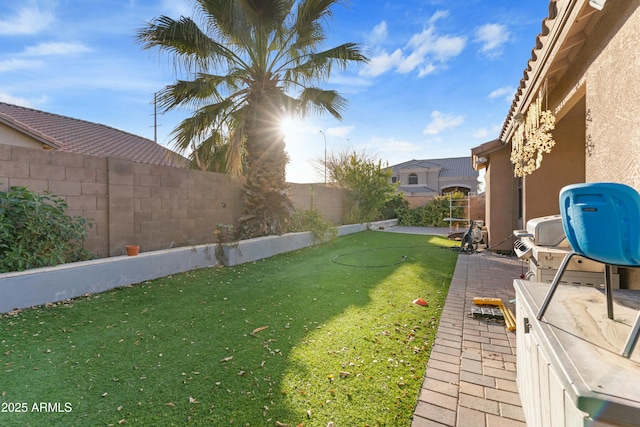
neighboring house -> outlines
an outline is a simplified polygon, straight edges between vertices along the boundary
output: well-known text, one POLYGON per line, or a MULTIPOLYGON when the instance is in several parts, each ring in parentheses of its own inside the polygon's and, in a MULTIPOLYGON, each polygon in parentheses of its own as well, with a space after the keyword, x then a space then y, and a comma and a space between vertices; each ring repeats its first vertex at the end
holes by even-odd
POLYGON ((534 47, 511 107, 498 138, 472 149, 473 164, 476 170, 486 169, 486 220, 490 246, 500 250, 512 250, 512 241, 509 237, 514 229, 521 229, 529 219, 559 213, 558 198, 560 188, 571 183, 604 181, 625 183, 640 191, 640 83, 640 2, 636 0, 554 0, 549 3, 549 16, 543 20, 542 31, 536 38, 534 47), (541 137, 546 128, 540 113, 547 110, 555 117, 555 129, 549 133, 555 143, 552 147, 541 137), (528 163, 526 152, 543 155, 541 164, 528 163), (513 176, 524 166, 521 176, 513 176))
POLYGON ((454 158, 414 160, 391 166, 392 173, 391 182, 399 184, 398 190, 404 193, 407 198, 416 197, 431 197, 446 194, 453 191, 460 191, 466 194, 477 192, 479 172, 473 168, 470 156, 454 158))
POLYGON ((143 163, 184 168, 189 167, 189 161, 181 156, 151 140, 116 129, 108 126, 0 102, 0 144, 60 151, 79 154, 107 157, 117 157, 143 163))

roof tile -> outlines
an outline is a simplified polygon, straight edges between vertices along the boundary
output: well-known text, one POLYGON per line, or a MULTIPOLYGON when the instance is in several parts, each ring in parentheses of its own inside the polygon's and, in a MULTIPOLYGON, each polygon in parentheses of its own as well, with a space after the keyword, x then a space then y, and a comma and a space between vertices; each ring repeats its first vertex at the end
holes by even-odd
POLYGON ((455 158, 429 159, 417 160, 412 160, 395 165, 390 167, 394 173, 402 169, 416 169, 420 168, 431 169, 440 169, 440 177, 475 177, 479 176, 479 172, 473 169, 471 159, 471 157, 457 157, 455 158))
POLYGON ((189 167, 189 161, 176 153, 148 139, 104 125, 45 112, 33 109, 0 102, 0 122, 12 127, 59 151, 98 156, 125 158, 136 162, 185 168, 189 167))

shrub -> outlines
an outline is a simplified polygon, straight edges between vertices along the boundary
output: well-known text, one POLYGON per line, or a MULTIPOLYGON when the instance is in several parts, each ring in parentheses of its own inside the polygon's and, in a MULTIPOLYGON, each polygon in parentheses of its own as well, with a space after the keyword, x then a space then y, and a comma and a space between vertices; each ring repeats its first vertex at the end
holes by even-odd
POLYGON ((382 219, 390 219, 399 218, 399 212, 402 212, 404 210, 408 210, 409 204, 403 193, 396 193, 388 199, 381 211, 381 215, 382 219))
MULTIPOLYGON (((464 207, 454 207, 450 210, 449 194, 443 196, 435 196, 433 201, 423 206, 411 210, 402 208, 398 209, 398 216, 400 224, 410 226, 433 226, 442 227, 450 225, 443 219, 451 216, 452 218, 464 218, 464 207)), ((464 193, 460 192, 453 192, 451 196, 453 200, 459 200, 465 197, 464 193)))
POLYGON ((320 212, 316 209, 312 209, 300 212, 295 212, 291 215, 288 230, 290 232, 295 232, 310 231, 317 240, 327 240, 337 236, 337 230, 335 226, 329 222, 325 221, 320 212))
POLYGON ((0 272, 20 271, 36 267, 51 266, 63 263, 85 260, 94 258, 93 254, 84 249, 82 245, 87 235, 87 226, 92 227, 91 222, 81 217, 66 215, 67 204, 63 199, 48 192, 42 195, 29 190, 25 187, 17 186, 6 192, 0 191, 0 272))

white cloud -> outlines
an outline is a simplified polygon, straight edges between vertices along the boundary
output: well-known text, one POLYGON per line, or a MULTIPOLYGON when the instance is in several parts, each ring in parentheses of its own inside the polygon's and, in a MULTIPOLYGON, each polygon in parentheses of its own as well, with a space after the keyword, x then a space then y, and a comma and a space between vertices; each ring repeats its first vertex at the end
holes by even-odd
POLYGON ((449 12, 445 10, 438 10, 430 17, 429 21, 430 25, 434 25, 436 21, 442 18, 445 18, 449 16, 449 12))
POLYGON ((423 77, 432 73, 436 71, 437 67, 434 65, 430 63, 428 63, 421 67, 419 71, 418 77, 423 77))
POLYGON ((441 62, 445 62, 459 55, 466 45, 466 37, 450 36, 442 35, 444 36, 439 36, 432 42, 432 46, 429 52, 433 52, 437 59, 441 62))
POLYGON ((43 10, 34 2, 26 2, 19 5, 12 16, 7 16, 0 20, 0 35, 14 35, 35 34, 40 32, 47 28, 55 19, 54 15, 49 11, 43 10))
POLYGON ((81 43, 55 42, 45 42, 37 45, 27 47, 23 53, 26 56, 40 56, 63 55, 70 55, 80 53, 90 52, 92 49, 81 43))
POLYGON ((36 104, 40 104, 46 102, 46 98, 42 97, 36 100, 31 100, 24 98, 14 96, 6 93, 0 92, 0 102, 2 102, 21 106, 29 108, 33 108, 36 104))
POLYGON ((487 138, 489 134, 489 130, 486 128, 483 128, 475 130, 473 134, 474 138, 481 139, 485 139, 487 138))
POLYGON ((384 52, 371 58, 369 63, 360 72, 361 75, 375 77, 385 73, 398 66, 402 61, 402 50, 397 49, 391 54, 384 52))
POLYGON ((454 128, 460 125, 464 122, 464 116, 459 116, 447 115, 440 112, 435 109, 431 114, 431 122, 427 125, 423 131, 424 135, 436 135, 445 130, 454 128))
POLYGON ((356 128, 353 126, 342 126, 340 127, 332 127, 327 129, 326 133, 328 136, 332 136, 342 138, 346 138, 351 131, 356 128))
POLYGON ((498 56, 502 54, 502 47, 510 38, 510 33, 505 25, 488 23, 481 26, 476 30, 475 37, 475 41, 481 44, 481 52, 485 53, 487 56, 492 57, 498 56))
POLYGON ((418 151, 422 148, 408 141, 399 140, 392 138, 386 138, 388 139, 377 140, 376 143, 380 151, 385 152, 392 152, 396 153, 403 152, 414 152, 418 151))
POLYGON ((501 129, 501 125, 496 125, 489 128, 484 128, 476 129, 473 134, 473 137, 477 139, 482 139, 484 140, 492 138, 496 136, 497 136, 501 129))
POLYGON ((368 44, 372 45, 376 45, 381 43, 385 41, 388 34, 386 21, 382 21, 381 23, 375 26, 369 35, 367 39, 368 44))
POLYGON ((33 60, 13 59, 8 60, 0 61, 0 72, 8 72, 12 71, 25 69, 36 68, 43 64, 39 61, 33 60))
MULTIPOLYGON (((439 33, 435 25, 436 21, 447 16, 449 12, 443 11, 438 11, 429 19, 429 25, 422 31, 413 35, 408 41, 403 48, 397 48, 391 53, 380 49, 371 59, 370 63, 360 71, 360 75, 365 76, 375 77, 395 69, 398 73, 405 74, 418 70, 418 76, 423 77, 434 72, 440 67, 444 67, 446 62, 459 55, 466 45, 466 37, 443 34, 439 33)), ((386 39, 387 29, 386 22, 383 27, 381 23, 373 29, 371 35, 376 34, 378 41, 383 34, 386 39)))
POLYGON ((510 86, 506 86, 506 87, 499 88, 491 92, 488 96, 489 99, 493 99, 503 97, 507 102, 511 102, 513 99, 516 89, 510 86))

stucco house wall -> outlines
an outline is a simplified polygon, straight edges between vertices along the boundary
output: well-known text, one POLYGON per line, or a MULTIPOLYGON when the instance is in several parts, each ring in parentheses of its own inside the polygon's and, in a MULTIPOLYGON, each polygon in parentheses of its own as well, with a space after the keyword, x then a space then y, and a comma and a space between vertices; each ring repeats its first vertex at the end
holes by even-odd
POLYGON ((470 157, 412 160, 389 167, 392 172, 392 181, 399 184, 398 190, 404 193, 411 206, 422 206, 418 200, 429 200, 433 197, 457 189, 464 192, 476 193, 478 188, 478 179, 479 173, 472 168, 470 157))
MULTIPOLYGON (((565 185, 577 182, 622 182, 640 190, 640 116, 637 112, 640 100, 640 2, 632 0, 607 1, 601 11, 593 8, 588 0, 559 0, 550 2, 549 15, 543 22, 543 30, 538 37, 530 60, 500 135, 495 144, 486 143, 472 150, 475 168, 486 168, 487 220, 491 242, 518 221, 517 212, 521 210, 523 214, 519 229, 531 218, 559 213, 558 196, 560 189, 565 185), (557 119, 553 136, 556 143, 550 154, 545 154, 540 168, 521 179, 522 187, 522 204, 519 210, 519 193, 511 190, 505 184, 513 180, 513 166, 509 159, 513 134, 518 122, 542 91, 545 95, 543 107, 552 111, 557 119), (504 206, 516 202, 516 207, 510 217, 504 218, 504 206), (511 179, 506 173, 510 169, 511 179)), ((627 279, 634 274, 622 273, 627 279)), ((624 280, 623 286, 628 286, 630 281, 624 280)))
POLYGON ((562 187, 571 184, 585 181, 585 156, 584 99, 582 99, 564 116, 557 123, 553 134, 556 145, 549 154, 545 155, 540 169, 523 179, 523 224, 531 219, 559 213, 558 196, 562 187))
POLYGON ((474 154, 488 159, 484 164, 486 188, 485 193, 485 224, 487 228, 488 246, 491 250, 497 251, 510 252, 513 247, 512 233, 514 229, 522 228, 520 215, 518 211, 518 179, 514 178, 512 166, 509 159, 510 153, 509 147, 499 141, 494 141, 490 147, 476 147, 474 154))
POLYGON ((39 143, 23 133, 17 131, 2 123, 0 123, 0 144, 10 145, 23 147, 30 148, 42 148, 42 144, 39 143))
POLYGON ((586 160, 586 181, 610 181, 626 183, 640 191, 640 5, 638 1, 629 0, 611 3, 611 12, 605 15, 594 30, 596 38, 588 45, 595 53, 586 72, 586 107, 589 117, 587 134, 588 150, 586 160))

